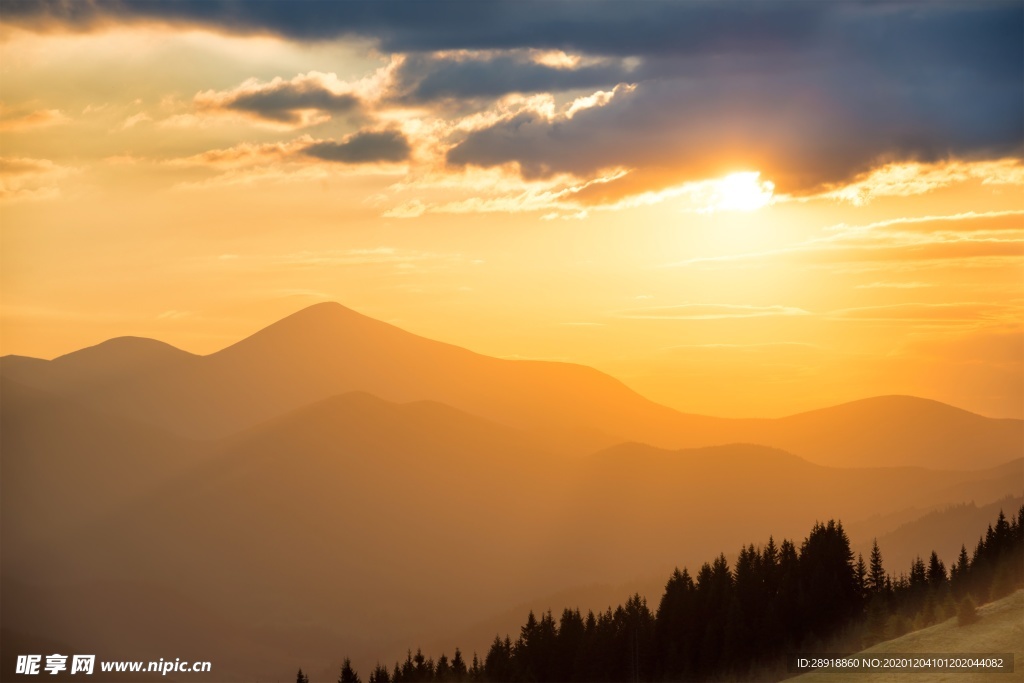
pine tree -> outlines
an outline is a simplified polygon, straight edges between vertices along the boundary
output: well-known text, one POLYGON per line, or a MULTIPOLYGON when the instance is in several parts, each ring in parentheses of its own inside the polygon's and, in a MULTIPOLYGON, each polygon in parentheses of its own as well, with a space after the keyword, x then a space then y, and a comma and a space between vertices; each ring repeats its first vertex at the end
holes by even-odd
POLYGON ((300 667, 297 674, 296 683, 309 683, 309 679, 307 675, 304 674, 300 667))
POLYGON ((927 571, 923 560, 919 556, 912 562, 909 580, 911 587, 920 587, 927 584, 927 571))
POLYGON ((426 659, 419 647, 416 654, 413 658, 414 672, 412 680, 420 682, 427 682, 432 680, 434 675, 434 664, 432 659, 426 659))
POLYGON ((339 676, 338 683, 361 683, 361 679, 352 667, 350 659, 346 657, 343 662, 342 668, 339 676))
POLYGON ((470 680, 475 681, 482 681, 484 678, 484 671, 477 654, 474 651, 472 663, 469 673, 470 680))
MULTIPOLYGON (((387 668, 378 662, 374 669, 369 676, 368 683, 392 683, 389 673, 387 668)), ((397 670, 397 664, 396 666, 396 672, 397 670)))
POLYGON ((858 558, 855 567, 855 571, 857 590, 862 598, 867 598, 866 582, 867 570, 862 554, 858 553, 858 558))
POLYGON ((442 653, 442 654, 438 660, 434 671, 433 680, 443 683, 447 683, 452 680, 452 675, 451 666, 446 655, 442 653))
POLYGON ((468 670, 459 648, 456 648, 454 654, 451 664, 452 680, 458 682, 465 681, 468 677, 468 670))
POLYGON ((831 520, 826 524, 816 524, 801 546, 799 568, 802 601, 801 605, 802 623, 806 631, 818 637, 826 637, 862 608, 862 598, 857 589, 852 550, 842 525, 831 520))
POLYGON ((927 575, 927 580, 930 586, 937 587, 944 585, 947 580, 946 570, 944 565, 938 557, 936 552, 932 551, 930 557, 927 575))
POLYGON ((885 581, 886 577, 884 572, 882 556, 876 539, 874 539, 869 561, 869 572, 866 578, 866 584, 872 593, 882 593, 885 589, 885 581))

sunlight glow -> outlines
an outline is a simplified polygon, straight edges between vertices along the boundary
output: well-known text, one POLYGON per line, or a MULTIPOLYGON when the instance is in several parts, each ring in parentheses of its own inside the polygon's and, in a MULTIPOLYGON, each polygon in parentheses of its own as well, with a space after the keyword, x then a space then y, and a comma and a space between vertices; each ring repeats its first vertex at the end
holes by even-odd
POLYGON ((709 182, 709 194, 704 212, 725 211, 753 211, 764 207, 771 203, 774 192, 774 182, 759 180, 760 172, 752 171, 733 173, 721 179, 709 182))

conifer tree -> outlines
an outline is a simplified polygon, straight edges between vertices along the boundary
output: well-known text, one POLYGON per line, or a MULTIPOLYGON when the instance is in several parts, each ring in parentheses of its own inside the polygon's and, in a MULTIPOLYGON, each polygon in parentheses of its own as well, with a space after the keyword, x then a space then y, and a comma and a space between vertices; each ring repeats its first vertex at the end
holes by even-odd
POLYGON ((866 598, 868 594, 866 586, 867 569, 862 554, 858 553, 857 562, 855 566, 855 570, 856 584, 858 593, 862 598, 866 598))
POLYGON ((930 586, 937 587, 944 585, 947 580, 946 570, 944 565, 938 557, 936 552, 933 550, 930 556, 927 574, 927 580, 930 586))
POLYGON ((464 681, 468 678, 468 670, 459 648, 456 648, 454 654, 451 664, 451 674, 452 680, 458 683, 464 681))
POLYGON ((886 577, 884 572, 882 556, 876 539, 874 539, 869 561, 869 572, 866 578, 867 586, 872 593, 882 593, 885 589, 885 581, 886 577))
POLYGON ((453 680, 451 666, 447 657, 443 652, 438 660, 433 673, 433 680, 443 683, 447 683, 453 680))
POLYGON ((340 674, 339 675, 338 683, 361 683, 361 679, 352 667, 350 659, 346 657, 343 662, 340 674))
POLYGON ((392 683, 389 673, 387 668, 378 662, 368 678, 368 683, 392 683))

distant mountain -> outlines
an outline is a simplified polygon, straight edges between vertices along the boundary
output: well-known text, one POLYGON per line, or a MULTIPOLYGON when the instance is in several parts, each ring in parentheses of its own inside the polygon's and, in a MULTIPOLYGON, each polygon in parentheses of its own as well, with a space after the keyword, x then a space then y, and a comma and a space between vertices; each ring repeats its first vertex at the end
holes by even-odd
POLYGON ((207 438, 225 436, 309 404, 343 393, 362 391, 393 401, 435 400, 500 422, 536 431, 561 449, 583 454, 626 438, 667 438, 677 414, 634 393, 613 378, 586 367, 571 364, 495 359, 417 336, 330 302, 306 308, 219 352, 203 357, 171 352, 151 340, 114 340, 46 362, 6 356, 0 364, 4 376, 88 403, 95 408, 149 422, 182 435, 207 438), (123 352, 127 360, 123 368, 116 361, 123 352))
MULTIPOLYGON (((974 501, 941 507, 909 521, 886 533, 876 536, 888 571, 909 573, 911 563, 918 555, 926 560, 931 551, 935 550, 948 569, 954 564, 962 545, 966 546, 968 556, 972 555, 979 539, 984 536, 987 528, 997 517, 1000 510, 1009 517, 1014 516, 1024 502, 1023 497, 1010 495, 995 501, 979 506, 974 501)), ((871 551, 872 539, 851 535, 854 541, 854 550, 861 552, 866 559, 871 551)), ((870 526, 873 520, 865 520, 865 526, 870 526)), ((987 501, 988 497, 979 497, 979 500, 987 501)))
POLYGON ((0 384, 1 407, 0 412, 0 497, 3 513, 0 517, 4 551, 3 560, 5 569, 32 562, 35 572, 47 575, 59 568, 59 564, 37 561, 50 556, 49 539, 67 534, 110 513, 173 476, 182 473, 210 451, 210 446, 174 435, 148 424, 99 412, 76 402, 23 386, 5 377, 0 384))
POLYGON ((799 454, 818 463, 840 466, 881 466, 916 465, 934 468, 959 468, 992 465, 1024 455, 1024 420, 987 418, 936 401, 907 396, 884 396, 861 400, 773 420, 744 421, 741 430, 747 440, 768 444, 799 454))
POLYGON ((668 448, 697 447, 745 441, 781 448, 820 464, 851 466, 912 465, 949 468, 987 467, 1024 455, 1024 421, 989 419, 931 401, 909 397, 874 398, 776 420, 728 419, 684 414, 649 401, 611 377, 588 367, 564 363, 497 359, 414 335, 331 302, 306 308, 217 353, 198 357, 148 339, 120 338, 49 361, 11 356, 0 359, 0 374, 19 383, 87 404, 94 409, 138 420, 190 438, 223 437, 332 396, 359 390, 393 402, 432 400, 536 435, 552 452, 582 455, 628 440, 668 448))
MULTIPOLYGON (((5 627, 63 641, 140 642, 138 605, 161 605, 169 591, 205 608, 195 619, 246 623, 245 637, 217 644, 223 661, 239 665, 225 676, 252 679, 254 672, 244 668, 247 649, 317 634, 324 662, 338 656, 330 642, 355 657, 363 670, 377 659, 392 660, 410 644, 434 642, 442 633, 460 633, 536 597, 596 584, 621 584, 639 577, 666 576, 675 565, 692 565, 756 539, 802 534, 815 519, 850 518, 962 501, 959 490, 975 487, 995 499, 1024 486, 1024 461, 971 472, 936 472, 917 468, 841 469, 819 466, 778 450, 746 444, 674 451, 627 443, 581 459, 556 458, 532 435, 435 402, 391 403, 365 393, 350 393, 313 404, 221 441, 187 470, 170 475, 88 522, 59 529, 40 540, 50 554, 8 557, 5 528, 4 577, 30 581, 41 564, 63 598, 48 604, 44 619, 17 592, 3 595, 5 627), (104 619, 89 617, 93 594, 104 594, 104 619), (28 624, 8 622, 11 604, 20 605, 28 624)), ((182 610, 155 610, 181 633, 207 632, 182 610)), ((87 491, 109 473, 86 469, 79 472, 78 484, 87 491)), ((28 523, 26 511, 4 500, 4 522, 28 523)), ((107 458, 145 457, 142 442, 119 454, 111 441, 107 458)), ((460 644, 482 651, 494 634, 480 632, 460 644)), ((268 678, 293 673, 267 665, 268 678)), ((52 456, 79 457, 73 447, 52 456)))

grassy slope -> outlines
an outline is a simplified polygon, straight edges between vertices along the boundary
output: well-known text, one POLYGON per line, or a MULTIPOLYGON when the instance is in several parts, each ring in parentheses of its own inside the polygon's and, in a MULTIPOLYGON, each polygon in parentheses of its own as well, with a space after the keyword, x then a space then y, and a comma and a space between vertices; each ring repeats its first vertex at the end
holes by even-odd
POLYGON ((954 683, 972 683, 976 681, 988 681, 1007 683, 1024 680, 1024 590, 1018 590, 1009 597, 978 607, 979 621, 971 626, 959 627, 955 618, 878 644, 860 654, 921 653, 1014 653, 1014 673, 908 673, 904 674, 820 673, 806 674, 789 680, 805 683, 827 682, 850 683, 893 681, 934 681, 954 683))

